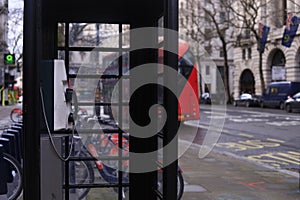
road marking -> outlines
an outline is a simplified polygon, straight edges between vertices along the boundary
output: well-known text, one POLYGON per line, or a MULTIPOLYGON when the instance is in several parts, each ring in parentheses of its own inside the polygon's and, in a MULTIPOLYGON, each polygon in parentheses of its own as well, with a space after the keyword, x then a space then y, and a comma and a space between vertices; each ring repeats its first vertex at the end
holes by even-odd
POLYGON ((270 120, 268 119, 253 118, 248 118, 238 119, 232 118, 228 120, 239 123, 243 123, 254 122, 267 122, 270 120))
MULTIPOLYGON (((240 115, 231 115, 227 113, 226 112, 226 117, 223 113, 223 115, 213 115, 211 111, 203 111, 203 113, 208 115, 207 118, 214 119, 226 119, 230 121, 238 123, 259 122, 264 122, 269 125, 274 126, 296 126, 300 125, 300 120, 299 116, 289 116, 281 114, 267 113, 262 113, 250 111, 239 111, 240 115), (274 117, 279 120, 277 121, 270 121, 269 117, 274 117)), ((226 110, 228 111, 232 111, 237 112, 236 110, 226 110)))
POLYGON ((266 122, 266 124, 274 126, 279 126, 277 127, 286 126, 296 126, 300 125, 300 121, 284 121, 278 122, 280 121, 276 121, 274 122, 266 122))
POLYGON ((230 133, 230 131, 225 129, 221 132, 226 133, 230 133))
POLYGON ((275 167, 279 167, 291 165, 296 165, 298 166, 300 162, 300 152, 289 151, 285 153, 282 152, 268 153, 257 155, 248 156, 247 158, 251 160, 269 164, 275 167))
MULTIPOLYGON (((284 152, 277 148, 286 143, 286 141, 278 139, 272 138, 267 138, 263 141, 259 140, 255 140, 251 134, 240 132, 235 136, 247 137, 243 140, 232 142, 216 143, 215 147, 220 148, 226 149, 230 150, 234 152, 241 152, 249 150, 261 149, 274 148, 272 151, 276 148, 278 152, 263 152, 257 155, 248 155, 243 157, 251 161, 258 162, 265 165, 270 167, 274 167, 274 169, 286 169, 292 167, 299 166, 300 160, 300 152, 294 151, 286 151, 284 152)), ((295 117, 291 116, 290 118, 282 118, 282 121, 278 121, 268 122, 261 120, 262 123, 265 124, 276 126, 276 127, 283 126, 283 127, 300 125, 299 117, 295 117), (293 120, 294 121, 284 121, 287 120, 293 120)), ((198 124, 197 126, 201 128, 210 129, 215 129, 213 127, 198 124)), ((235 118, 227 115, 226 118, 232 119, 238 121, 243 118, 237 117, 235 118)), ((230 130, 225 129, 221 132, 233 135, 230 130)), ((248 115, 245 121, 250 121, 248 115)))
MULTIPOLYGON (((300 120, 299 117, 300 116, 293 115, 291 116, 290 114, 278 113, 261 113, 263 112, 267 112, 265 111, 257 111, 241 110, 231 109, 227 107, 226 110, 227 113, 230 112, 238 113, 249 114, 256 116, 258 115, 258 116, 260 115, 270 117, 270 116, 281 117, 286 117, 295 118, 300 120)), ((208 113, 210 113, 209 109, 201 108, 204 110, 204 109, 208 111, 203 111, 203 112, 208 113)), ((219 108, 214 108, 214 111, 217 111, 218 109, 219 108)), ((223 107, 221 111, 224 111, 223 107)))
POLYGON ((243 133, 239 133, 238 135, 250 138, 253 138, 254 136, 249 134, 243 133))
POLYGON ((243 182, 239 182, 240 184, 256 189, 261 190, 265 190, 265 188, 260 186, 257 185, 262 185, 266 183, 264 182, 253 182, 247 183, 243 182))
POLYGON ((244 141, 233 142, 221 143, 217 143, 216 146, 222 148, 233 149, 236 151, 243 151, 251 149, 260 149, 268 147, 268 148, 273 147, 279 147, 280 145, 279 143, 269 142, 264 142, 260 140, 248 140, 244 141))
POLYGON ((278 153, 279 156, 286 157, 292 160, 294 160, 298 162, 299 165, 300 163, 300 152, 295 152, 291 151, 287 153, 280 153, 282 152, 278 153))
POLYGON ((268 141, 277 142, 281 143, 285 143, 285 141, 271 138, 267 138, 268 141))
POLYGON ((207 190, 203 187, 199 185, 192 185, 186 184, 184 187, 184 192, 200 192, 198 193, 202 192, 206 192, 207 190))

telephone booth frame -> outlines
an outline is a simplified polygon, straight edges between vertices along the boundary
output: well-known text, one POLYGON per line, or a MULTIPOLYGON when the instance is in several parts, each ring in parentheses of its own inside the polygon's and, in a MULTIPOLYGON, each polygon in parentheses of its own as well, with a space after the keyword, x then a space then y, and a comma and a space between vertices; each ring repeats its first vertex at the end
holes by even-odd
MULTIPOLYGON (((95 0, 80 1, 78 0, 66 0, 62 1, 56 0, 25 0, 24 5, 24 99, 23 105, 24 113, 24 160, 23 164, 24 170, 24 185, 23 200, 41 200, 41 144, 41 135, 42 131, 41 117, 40 80, 41 76, 45 71, 41 64, 43 60, 50 60, 57 59, 58 55, 58 50, 62 50, 66 53, 75 49, 67 44, 61 49, 58 45, 58 37, 57 35, 58 23, 63 23, 68 26, 71 23, 99 23, 118 24, 120 28, 124 24, 129 24, 131 29, 146 27, 158 27, 158 23, 159 19, 163 19, 163 28, 178 31, 178 0, 153 0, 149 1, 129 0, 113 0, 104 2, 95 0)), ((159 193, 155 188, 157 183, 157 171, 141 173, 131 173, 129 176, 129 185, 122 183, 121 177, 117 186, 101 185, 91 185, 88 187, 118 187, 119 189, 123 187, 129 187, 129 199, 139 199, 152 200, 156 199, 173 200, 177 198, 177 159, 163 168, 163 192, 159 193)), ((130 145, 131 151, 138 152, 146 152, 150 150, 161 140, 163 145, 169 144, 174 138, 177 141, 176 133, 178 125, 178 115, 177 100, 170 92, 164 91, 163 105, 168 114, 167 120, 162 132, 148 139, 138 138, 130 136, 130 145)), ((149 48, 144 50, 130 53, 130 57, 131 61, 130 68, 147 63, 157 62, 157 53, 149 48)), ((145 116, 141 111, 145 102, 144 97, 141 95, 133 99, 131 105, 131 112, 135 113, 137 118, 141 124, 146 121, 145 116)), ((164 40, 161 44, 163 48, 172 49, 172 52, 177 52, 178 48, 178 36, 165 34, 164 40)), ((178 56, 173 53, 164 51, 164 64, 171 67, 177 71, 178 60, 178 56)), ((163 150, 163 162, 168 162, 173 159, 171 155, 177 154, 177 143, 170 148, 163 150)), ((156 33, 147 35, 143 39, 131 37, 130 41, 132 46, 136 41, 157 42, 153 37, 157 37, 156 33)), ((146 102, 151 103, 156 100, 157 90, 153 89, 146 102)), ((72 78, 73 75, 69 73, 69 57, 65 56, 65 61, 68 78, 72 78)), ((134 168, 140 161, 129 158, 130 166, 134 168)), ((176 85, 176 81, 170 79, 166 73, 163 80, 176 85)), ((70 184, 61 189, 68 193, 73 188, 70 184)), ((153 165, 157 164, 157 160, 149 161, 149 165, 153 165)), ((118 199, 122 200, 122 193, 120 189, 118 195, 118 199)), ((78 52, 88 50, 83 48, 77 48, 78 52)), ((121 132, 119 132, 119 138, 121 141, 121 132)), ((65 200, 70 196, 66 195, 65 200)), ((118 173, 122 176, 122 171, 118 173)))

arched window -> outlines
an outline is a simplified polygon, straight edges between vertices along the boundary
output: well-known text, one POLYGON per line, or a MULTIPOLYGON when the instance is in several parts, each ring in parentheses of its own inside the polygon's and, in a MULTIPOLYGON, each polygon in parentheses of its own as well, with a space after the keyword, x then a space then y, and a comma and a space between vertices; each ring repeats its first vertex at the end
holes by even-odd
POLYGON ((274 54, 272 58, 271 68, 272 74, 272 81, 282 81, 286 80, 286 71, 285 66, 286 60, 284 55, 282 51, 278 49, 274 54))
POLYGON ((285 62, 285 57, 282 51, 281 50, 277 50, 274 55, 272 59, 272 66, 284 66, 286 61, 285 62))
POLYGON ((273 13, 271 13, 271 17, 273 18, 274 26, 278 28, 283 27, 281 26, 285 25, 287 17, 287 1, 285 0, 274 0, 273 9, 273 13))

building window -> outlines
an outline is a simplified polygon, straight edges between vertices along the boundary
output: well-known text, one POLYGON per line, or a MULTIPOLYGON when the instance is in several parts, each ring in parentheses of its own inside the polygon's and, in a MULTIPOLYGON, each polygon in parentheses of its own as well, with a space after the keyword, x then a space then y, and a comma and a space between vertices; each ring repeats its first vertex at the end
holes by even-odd
POLYGON ((210 66, 207 65, 205 70, 206 74, 205 72, 206 75, 210 75, 210 66))
POLYGON ((220 23, 224 23, 226 19, 226 13, 224 12, 220 12, 219 16, 220 18, 220 23))
POLYGON ((283 11, 282 9, 283 14, 283 25, 287 24, 286 23, 287 17, 287 2, 288 1, 284 0, 282 2, 283 6, 282 4, 283 8, 282 7, 283 11))
POLYGON ((210 93, 211 89, 211 84, 205 84, 205 91, 203 92, 207 93, 210 93))
POLYGON ((252 57, 252 49, 250 48, 248 48, 248 59, 251 59, 252 57))
POLYGON ((204 47, 206 52, 210 55, 211 55, 212 51, 212 47, 210 46, 206 46, 204 47))
POLYGON ((220 32, 222 36, 225 36, 226 33, 226 29, 221 29, 220 32))
POLYGON ((211 34, 211 30, 207 28, 206 27, 204 34, 204 38, 206 41, 211 39, 211 35, 209 34, 211 34))
POLYGON ((206 12, 205 13, 205 20, 208 24, 209 23, 211 22, 211 18, 209 14, 206 12))
POLYGON ((219 54, 220 57, 224 57, 224 53, 223 49, 220 49, 219 54))
POLYGON ((184 23, 184 18, 182 16, 180 19, 180 24, 183 25, 184 23))
POLYGON ((189 16, 184 17, 186 18, 186 24, 189 24, 189 16))
POLYGON ((272 66, 285 66, 286 63, 285 56, 281 50, 277 50, 274 55, 272 59, 272 66))
POLYGON ((284 25, 286 24, 287 14, 287 1, 285 0, 274 0, 274 4, 273 9, 274 9, 274 13, 277 13, 275 14, 273 22, 275 27, 280 28, 284 25))
POLYGON ((249 29, 246 29, 242 31, 241 35, 241 39, 248 40, 246 39, 250 39, 250 35, 251 33, 249 29))
POLYGON ((242 49, 242 59, 245 60, 246 60, 246 49, 242 49))

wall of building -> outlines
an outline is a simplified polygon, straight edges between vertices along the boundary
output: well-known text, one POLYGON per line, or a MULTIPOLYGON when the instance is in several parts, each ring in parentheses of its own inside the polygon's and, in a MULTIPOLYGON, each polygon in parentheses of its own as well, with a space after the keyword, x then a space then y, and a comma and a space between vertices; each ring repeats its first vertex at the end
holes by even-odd
MULTIPOLYGON (((279 8, 276 4, 271 4, 267 9, 262 9, 262 14, 269 14, 270 17, 266 18, 262 15, 261 17, 261 21, 271 28, 268 37, 268 41, 265 50, 263 54, 263 75, 265 82, 266 87, 272 80, 272 60, 276 51, 282 51, 285 59, 285 63, 284 67, 286 76, 285 77, 285 81, 300 81, 300 33, 299 28, 290 48, 281 45, 281 41, 283 34, 285 26, 283 23, 281 26, 276 25, 275 20, 270 13, 279 8)), ((254 74, 255 82, 255 93, 258 95, 262 95, 264 91, 261 91, 261 84, 259 76, 259 68, 258 70, 259 62, 259 55, 257 49, 257 45, 252 37, 252 43, 250 42, 247 48, 252 48, 252 57, 250 58, 243 59, 242 52, 243 47, 237 46, 234 51, 234 64, 235 68, 234 73, 234 98, 238 98, 239 94, 243 91, 240 91, 240 81, 241 75, 244 70, 249 69, 254 74)), ((290 1, 287 1, 287 6, 288 12, 292 12, 295 13, 299 12, 300 7, 290 1)))
MULTIPOLYGON (((219 91, 224 90, 224 86, 218 86, 222 80, 220 81, 221 77, 219 75, 218 68, 224 68, 224 58, 222 55, 222 44, 218 36, 211 36, 216 34, 215 27, 205 15, 203 8, 205 8, 208 10, 212 9, 210 4, 205 1, 197 0, 180 0, 179 3, 179 22, 183 22, 183 26, 181 26, 182 23, 179 24, 179 36, 183 39, 191 42, 196 44, 194 49, 199 49, 194 51, 195 55, 199 54, 198 57, 200 57, 200 63, 199 70, 202 77, 202 82, 200 86, 202 92, 205 92, 205 88, 208 87, 210 94, 216 94, 221 92, 225 93, 225 91, 219 91), (191 36, 191 32, 195 33, 195 30, 198 34, 196 38, 191 36), (206 30, 211 30, 207 35, 206 30)), ((234 70, 233 57, 234 49, 232 46, 233 43, 228 43, 227 47, 227 51, 229 63, 229 77, 230 95, 233 91, 233 78, 234 70)), ((233 27, 226 31, 226 41, 234 40, 231 37, 233 31, 233 27)), ((217 8, 218 12, 215 18, 217 20, 221 20, 220 13, 222 10, 223 12, 222 8, 217 8)), ((211 2, 217 7, 219 6, 219 0, 215 0, 211 2)))

